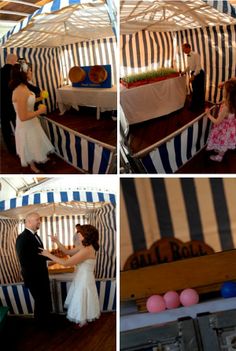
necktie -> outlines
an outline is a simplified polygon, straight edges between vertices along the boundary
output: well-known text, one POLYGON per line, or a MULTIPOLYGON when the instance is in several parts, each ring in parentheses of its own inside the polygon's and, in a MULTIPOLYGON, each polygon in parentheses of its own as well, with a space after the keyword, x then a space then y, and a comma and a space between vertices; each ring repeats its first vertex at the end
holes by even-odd
POLYGON ((37 231, 36 233, 35 231, 34 236, 40 245, 42 248, 43 246, 42 242, 40 238, 37 234, 37 231))

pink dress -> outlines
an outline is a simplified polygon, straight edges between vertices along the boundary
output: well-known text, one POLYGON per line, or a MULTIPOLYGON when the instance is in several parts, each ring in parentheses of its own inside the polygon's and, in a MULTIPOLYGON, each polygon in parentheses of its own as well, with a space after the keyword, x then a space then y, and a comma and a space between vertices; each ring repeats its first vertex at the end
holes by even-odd
MULTIPOLYGON (((223 119, 221 123, 217 125, 215 123, 213 126, 210 132, 210 134, 208 138, 207 146, 207 150, 215 150, 219 152, 225 152, 229 149, 235 149, 236 147, 236 123, 235 114, 233 113, 228 113, 228 116, 223 119)), ((223 108, 222 104, 220 111, 221 112, 223 108)))

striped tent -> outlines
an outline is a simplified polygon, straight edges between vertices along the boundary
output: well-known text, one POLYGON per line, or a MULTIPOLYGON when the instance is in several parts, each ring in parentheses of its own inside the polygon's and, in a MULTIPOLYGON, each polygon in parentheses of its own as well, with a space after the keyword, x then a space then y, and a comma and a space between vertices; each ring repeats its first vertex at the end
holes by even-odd
POLYGON ((121 76, 132 73, 142 72, 149 69, 156 69, 163 66, 168 67, 174 67, 178 70, 183 70, 186 66, 184 55, 181 49, 183 43, 188 42, 191 44, 193 50, 197 52, 201 55, 201 63, 206 73, 206 100, 213 102, 219 102, 222 98, 222 94, 217 87, 220 82, 236 76, 236 9, 226 1, 212 1, 208 0, 180 1, 176 2, 160 0, 161 1, 141 1, 123 0, 121 3, 121 12, 120 16, 121 24, 121 38, 120 42, 121 50, 121 76))
POLYGON ((120 262, 122 270, 128 257, 135 252, 141 250, 149 249, 154 242, 162 238, 177 238, 184 242, 192 240, 202 240, 217 252, 236 248, 236 178, 137 178, 122 178, 121 183, 120 206, 120 230, 121 234, 120 243, 120 262))
POLYGON ((113 85, 116 81, 116 65, 115 61, 116 39, 113 30, 115 13, 114 15, 115 8, 113 0, 108 4, 103 0, 70 0, 66 1, 62 0, 54 0, 37 10, 30 16, 25 19, 18 24, 4 36, 0 40, 0 66, 4 66, 6 55, 10 52, 24 58, 32 64, 33 77, 35 78, 35 83, 42 89, 46 89, 49 93, 49 97, 46 102, 49 111, 55 110, 56 106, 56 89, 68 83, 68 75, 69 69, 75 65, 85 66, 98 64, 104 65, 109 63, 112 67, 112 75, 113 85), (110 18, 113 13, 112 22, 110 18))
MULTIPOLYGON (((41 226, 38 233, 46 248, 51 250, 53 244, 49 241, 48 234, 57 233, 60 241, 67 246, 72 246, 75 227, 76 223, 85 224, 89 223, 97 227, 99 231, 99 239, 100 247, 97 256, 95 275, 102 308, 108 310, 113 310, 115 306, 116 293, 115 289, 116 263, 116 240, 115 236, 116 230, 116 212, 115 208, 116 202, 115 195, 111 193, 99 191, 89 191, 77 189, 78 190, 52 191, 44 191, 31 193, 11 199, 0 202, 0 212, 2 216, 0 219, 0 249, 1 255, 0 284, 0 305, 16 306, 20 304, 21 308, 13 308, 14 313, 22 313, 25 307, 29 313, 31 311, 29 293, 21 283, 20 269, 15 251, 15 240, 17 236, 24 228, 23 219, 27 213, 34 211, 39 213, 41 217, 41 226)), ((58 278, 53 277, 51 289, 54 297, 57 291, 59 295, 55 301, 61 305, 72 278, 68 282, 66 286, 63 282, 66 279, 62 277, 58 278)), ((62 312, 62 308, 55 305, 55 310, 62 312)))
MULTIPOLYGON (((69 84, 68 73, 73 66, 106 65, 111 65, 112 85, 116 84, 116 39, 115 35, 116 15, 115 1, 95 0, 54 0, 37 10, 30 16, 19 23, 0 40, 0 67, 4 65, 7 54, 14 53, 19 57, 23 57, 32 64, 32 71, 35 83, 41 89, 46 89, 49 93, 49 97, 46 101, 48 113, 53 111, 57 108, 56 95, 56 90, 65 85, 69 84)), ((43 127, 55 148, 56 154, 64 160, 82 172, 99 174, 114 173, 116 148, 84 135, 80 135, 73 130, 51 121, 41 115, 40 119, 43 127)))

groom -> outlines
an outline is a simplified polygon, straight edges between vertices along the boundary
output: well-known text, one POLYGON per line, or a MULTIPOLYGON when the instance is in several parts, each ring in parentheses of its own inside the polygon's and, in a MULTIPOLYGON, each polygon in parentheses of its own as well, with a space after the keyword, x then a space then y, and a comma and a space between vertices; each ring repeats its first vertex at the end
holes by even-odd
POLYGON ((29 289, 34 299, 35 306, 34 309, 34 315, 36 322, 38 322, 40 326, 49 326, 49 320, 51 309, 51 299, 49 279, 46 261, 47 259, 43 256, 39 255, 40 248, 43 248, 43 244, 36 232, 40 227, 40 217, 38 213, 30 213, 26 216, 25 223, 25 230, 17 237, 16 244, 16 249, 21 267, 21 271, 24 281, 25 286, 29 289))

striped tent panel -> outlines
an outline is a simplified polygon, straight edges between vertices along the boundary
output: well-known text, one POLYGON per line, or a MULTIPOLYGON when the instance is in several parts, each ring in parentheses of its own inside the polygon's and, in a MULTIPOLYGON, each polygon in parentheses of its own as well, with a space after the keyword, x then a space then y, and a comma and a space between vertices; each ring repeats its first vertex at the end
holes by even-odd
POLYGON ((109 204, 94 211, 89 217, 89 223, 93 225, 98 229, 99 235, 99 243, 100 247, 97 255, 95 273, 96 278, 114 278, 116 275, 116 210, 114 204, 109 204))
POLYGON ((123 268, 126 260, 131 254, 139 250, 145 249, 149 249, 154 242, 162 238, 169 237, 174 237, 185 242, 192 240, 202 240, 213 248, 216 252, 236 248, 236 178, 122 178, 121 183, 120 206, 120 259, 121 269, 123 268))
POLYGON ((61 71, 61 67, 60 48, 4 48, 0 54, 0 66, 2 67, 5 63, 7 54, 12 53, 16 54, 20 58, 24 58, 32 64, 33 79, 36 85, 42 90, 47 90, 50 96, 44 102, 47 106, 49 112, 56 109, 56 89, 62 86, 63 81, 61 71))
POLYGON ((223 13, 230 15, 232 17, 236 18, 236 8, 230 4, 231 3, 227 0, 216 1, 214 0, 201 0, 203 1, 209 5, 210 5, 216 9, 217 10, 223 13))
POLYGON ((41 89, 47 90, 49 93, 49 98, 45 100, 49 112, 53 111, 57 108, 56 95, 56 89, 66 84, 69 84, 68 75, 70 68, 75 65, 79 65, 83 66, 87 65, 104 64, 111 64, 112 68, 112 76, 113 84, 116 84, 117 77, 116 68, 116 38, 105 38, 103 39, 95 40, 73 44, 55 48, 3 48, 0 52, 0 68, 5 64, 7 54, 12 53, 16 54, 20 58, 24 58, 32 64, 33 77, 36 85, 41 89))
POLYGON ((83 190, 74 191, 49 191, 38 193, 34 193, 3 201, 0 201, 0 212, 3 211, 19 207, 37 204, 55 203, 75 201, 90 202, 94 203, 99 202, 109 202, 115 204, 116 202, 115 196, 114 194, 98 192, 94 191, 81 191, 83 190))
POLYGON ((0 285, 0 306, 7 306, 9 309, 9 313, 12 314, 31 314, 33 313, 34 305, 34 301, 28 289, 29 288, 24 287, 23 283, 18 283, 20 284, 4 285, 0 285))
MULTIPOLYGON (((41 221, 40 229, 37 232, 41 239, 46 249, 51 250, 57 248, 57 246, 53 244, 50 239, 49 235, 56 234, 58 237, 60 242, 64 245, 68 247, 72 247, 74 243, 73 240, 74 240, 75 228, 76 224, 88 224, 88 215, 64 215, 62 216, 57 216, 43 217, 45 216, 40 217, 41 221)), ((25 227, 23 221, 19 223, 17 235, 23 231, 25 227)))
MULTIPOLYGON (((28 289, 24 287, 23 282, 18 284, 6 285, 0 285, 0 306, 8 306, 10 314, 21 315, 27 315, 33 313, 34 305, 34 301, 28 289)), ((96 284, 98 292, 100 303, 101 311, 116 311, 116 284, 115 280, 96 280, 96 284)), ((59 281, 56 280, 54 281, 51 280, 51 290, 53 305, 53 312, 60 313, 67 312, 64 308, 64 302, 71 282, 59 281)))
POLYGON ((102 38, 104 39, 92 40, 89 42, 84 42, 62 46, 60 54, 61 62, 61 66, 63 74, 63 79, 64 83, 68 84, 70 83, 68 75, 70 68, 74 66, 80 66, 101 65, 110 64, 111 66, 112 80, 113 84, 116 84, 117 77, 116 68, 116 38, 102 38))
POLYGON ((19 221, 15 219, 1 219, 0 222, 0 284, 10 283, 21 280, 21 278, 19 265, 15 250, 15 241, 18 234, 18 225, 19 221))
POLYGON ((229 26, 224 26, 200 28, 190 30, 180 31, 175 33, 176 45, 176 60, 178 69, 184 70, 186 66, 186 58, 181 49, 183 43, 188 42, 191 46, 193 51, 195 51, 199 53, 201 57, 201 64, 205 71, 206 75, 206 100, 216 103, 222 100, 222 90, 218 89, 218 84, 223 81, 225 81, 232 77, 236 77, 236 25, 229 26))
POLYGON ((174 49, 172 33, 168 32, 157 32, 141 31, 134 34, 126 35, 122 35, 120 39, 121 60, 120 65, 121 66, 120 71, 121 77, 127 75, 147 71, 145 70, 156 69, 164 66, 167 67, 172 67, 174 58, 174 49))
POLYGON ((45 117, 41 117, 41 123, 45 131, 55 148, 56 154, 68 163, 81 170, 87 173, 98 174, 103 174, 108 173, 113 166, 115 151, 116 148, 110 145, 101 142, 81 134, 68 128, 45 117))
POLYGON ((133 156, 139 159, 147 173, 151 174, 158 173, 174 173, 182 166, 193 157, 205 146, 209 132, 211 123, 209 119, 205 118, 205 114, 200 117, 198 117, 190 124, 176 132, 166 142, 166 139, 157 143, 150 147, 148 153, 146 152, 145 156, 138 156, 145 151, 143 151, 133 156))
POLYGON ((236 76, 236 25, 229 25, 227 26, 222 26, 190 29, 176 32, 165 32, 161 33, 144 31, 129 35, 123 35, 120 40, 121 54, 121 69, 120 71, 121 77, 128 74, 142 72, 151 69, 155 69, 163 66, 168 67, 174 67, 178 70, 184 70, 186 67, 186 58, 182 51, 182 43, 189 42, 193 50, 199 53, 201 57, 201 64, 206 73, 206 100, 216 103, 222 100, 222 92, 217 88, 220 82, 236 76))

